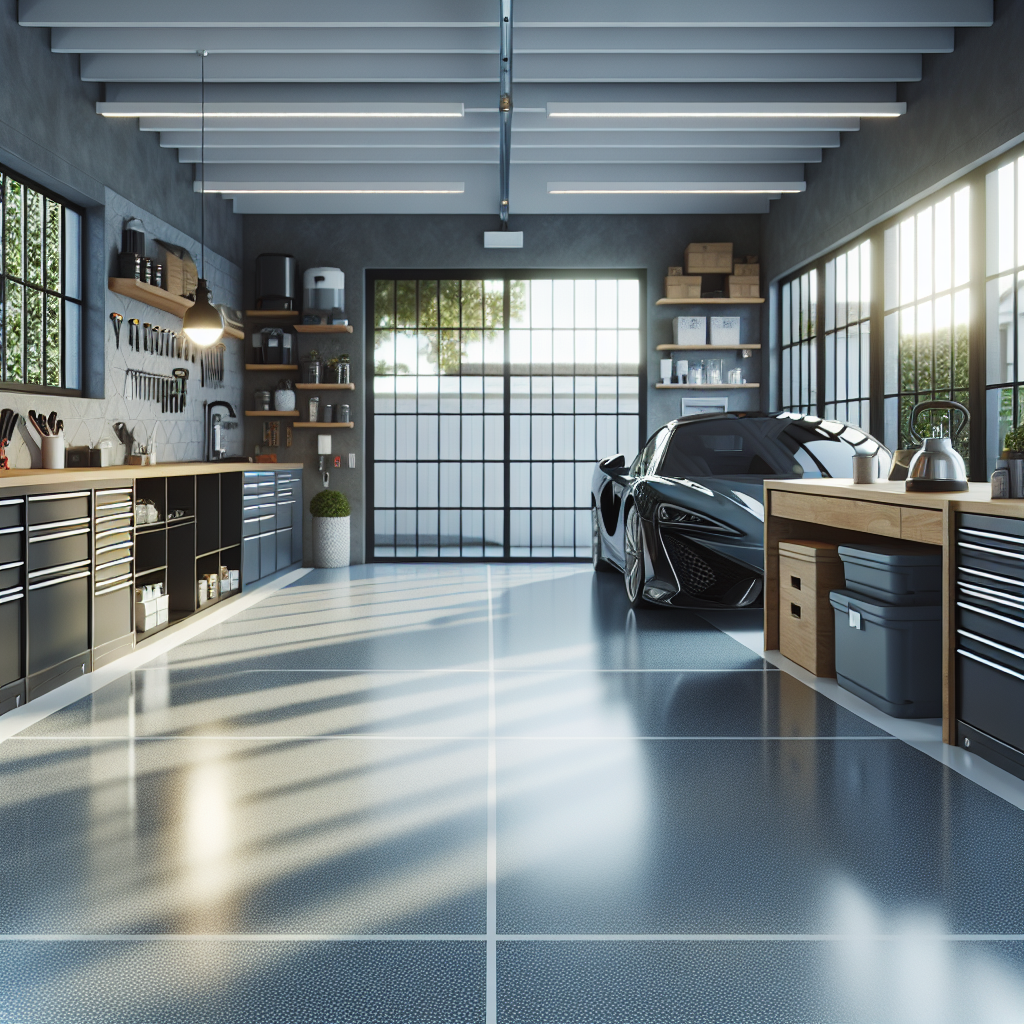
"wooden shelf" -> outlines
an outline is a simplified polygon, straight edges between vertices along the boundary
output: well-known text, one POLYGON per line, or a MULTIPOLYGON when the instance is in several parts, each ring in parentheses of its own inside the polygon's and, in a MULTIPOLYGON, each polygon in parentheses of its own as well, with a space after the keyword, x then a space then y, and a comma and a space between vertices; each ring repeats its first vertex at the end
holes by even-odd
POLYGON ((300 412, 296 410, 290 411, 285 411, 245 410, 245 417, 272 418, 297 418, 300 412))
POLYGON ((714 390, 731 389, 742 389, 759 388, 759 383, 729 384, 667 384, 658 382, 655 386, 658 389, 710 389, 714 390))
POLYGON ((760 350, 762 346, 758 344, 722 345, 713 345, 709 344, 699 345, 684 345, 664 344, 656 346, 656 351, 705 351, 709 352, 716 351, 760 350))
POLYGON ((131 298, 181 318, 194 304, 192 300, 180 296, 176 296, 165 290, 132 278, 109 277, 108 282, 109 290, 126 297, 131 298))
POLYGON ((247 364, 245 366, 245 370, 250 371, 281 372, 298 372, 299 368, 297 364, 247 364))
POLYGON ((244 333, 241 331, 229 326, 224 326, 223 334, 238 340, 244 340, 244 333))
POLYGON ((288 310, 245 310, 245 316, 250 319, 264 321, 289 322, 296 322, 300 317, 299 312, 288 310))
POLYGON ((298 390, 355 390, 355 383, 339 384, 331 383, 317 384, 298 383, 293 386, 298 390))
POLYGON ((765 298, 712 298, 690 299, 671 299, 663 298, 656 301, 656 305, 706 305, 710 304, 729 305, 752 304, 764 304, 765 298))
POLYGON ((298 428, 323 429, 333 429, 354 428, 354 422, 297 422, 292 424, 293 427, 298 428))
POLYGON ((295 329, 297 333, 319 334, 353 333, 353 325, 316 325, 296 324, 295 329))

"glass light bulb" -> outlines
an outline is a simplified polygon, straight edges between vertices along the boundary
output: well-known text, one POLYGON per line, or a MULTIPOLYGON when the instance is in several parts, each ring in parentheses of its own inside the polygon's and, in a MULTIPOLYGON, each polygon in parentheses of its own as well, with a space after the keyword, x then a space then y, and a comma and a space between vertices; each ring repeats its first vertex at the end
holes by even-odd
POLYGON ((215 308, 210 301, 210 291, 204 278, 198 280, 195 303, 185 314, 183 321, 183 331, 190 340, 202 347, 211 345, 218 341, 223 333, 223 321, 220 311, 215 308))

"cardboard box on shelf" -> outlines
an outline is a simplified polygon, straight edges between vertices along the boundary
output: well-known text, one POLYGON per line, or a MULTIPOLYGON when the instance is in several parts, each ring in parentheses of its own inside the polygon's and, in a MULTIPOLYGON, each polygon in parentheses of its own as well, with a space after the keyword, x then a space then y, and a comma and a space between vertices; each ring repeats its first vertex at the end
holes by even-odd
POLYGON ((169 597, 165 595, 142 601, 137 601, 135 605, 136 631, 144 632, 168 621, 169 609, 169 597))
POLYGON ((708 242, 706 243, 689 243, 684 252, 685 271, 689 274, 731 274, 734 265, 733 254, 733 244, 729 242, 708 242))
POLYGON ((760 271, 760 267, 758 263, 744 262, 738 262, 734 265, 733 276, 759 278, 760 271))
POLYGON ((727 297, 732 298, 759 298, 759 279, 750 277, 739 277, 732 275, 727 278, 727 297))
POLYGON ((665 298, 672 299, 699 299, 701 295, 701 276, 670 276, 665 278, 665 298))
POLYGON ((674 267, 670 266, 667 270, 668 277, 678 277, 683 276, 683 267, 674 267))
POLYGON ((710 345, 741 345, 741 336, 740 317, 710 317, 710 345))
POLYGON ((191 259, 185 260, 168 251, 164 250, 161 260, 165 265, 165 288, 171 294, 181 296, 194 295, 198 284, 198 274, 196 266, 191 259))

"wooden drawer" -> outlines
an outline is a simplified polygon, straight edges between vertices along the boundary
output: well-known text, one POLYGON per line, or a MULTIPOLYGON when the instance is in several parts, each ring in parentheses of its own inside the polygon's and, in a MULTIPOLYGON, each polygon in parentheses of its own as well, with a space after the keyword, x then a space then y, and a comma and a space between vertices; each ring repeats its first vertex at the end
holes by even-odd
POLYGON ((895 538, 901 538, 901 510, 899 506, 875 502, 772 490, 770 494, 770 515, 778 517, 799 520, 825 526, 895 538))
POLYGON ((845 585, 842 564, 835 555, 826 561, 792 557, 780 551, 779 566, 779 653, 821 678, 835 676, 834 651, 834 617, 828 593, 845 585))
POLYGON ((901 538, 906 540, 935 545, 943 545, 943 514, 940 510, 902 507, 901 512, 901 538))

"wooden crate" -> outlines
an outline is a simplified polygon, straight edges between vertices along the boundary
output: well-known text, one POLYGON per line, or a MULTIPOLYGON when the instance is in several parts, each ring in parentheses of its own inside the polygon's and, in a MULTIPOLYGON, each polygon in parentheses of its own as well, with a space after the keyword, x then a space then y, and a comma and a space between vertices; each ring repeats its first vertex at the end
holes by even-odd
POLYGON ((829 601, 829 591, 845 587, 845 577, 837 545, 819 541, 792 541, 779 542, 779 652, 818 677, 835 677, 834 613, 829 601))
POLYGON ((731 274, 727 280, 727 296, 730 298, 759 298, 759 278, 749 277, 738 277, 731 274))
POLYGON ((711 242, 707 243, 692 243, 685 248, 684 255, 684 263, 687 274, 731 274, 733 269, 733 244, 729 242, 711 242))
POLYGON ((759 279, 760 267, 758 263, 751 263, 747 262, 741 263, 737 262, 734 266, 733 271, 733 276, 748 278, 755 278, 759 279))
POLYGON ((670 266, 667 270, 668 277, 679 277, 683 276, 683 269, 681 266, 677 267, 670 266))
POLYGON ((665 278, 665 297, 669 299, 699 299, 701 295, 701 276, 677 276, 673 275, 665 278))

